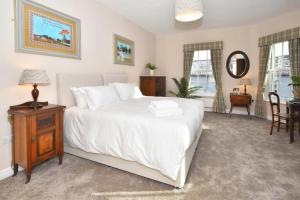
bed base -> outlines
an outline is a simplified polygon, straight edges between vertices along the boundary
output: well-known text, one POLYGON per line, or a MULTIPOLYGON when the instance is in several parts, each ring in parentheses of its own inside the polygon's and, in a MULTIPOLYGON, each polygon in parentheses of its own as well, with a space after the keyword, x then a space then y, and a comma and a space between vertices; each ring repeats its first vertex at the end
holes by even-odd
POLYGON ((109 166, 122 170, 135 174, 151 179, 170 185, 174 186, 178 188, 182 188, 184 186, 187 175, 194 155, 196 148, 202 132, 202 128, 201 126, 198 132, 197 137, 190 147, 186 151, 184 159, 182 161, 180 169, 176 180, 171 179, 161 173, 157 170, 150 168, 138 163, 133 161, 129 161, 111 156, 102 154, 91 153, 75 148, 69 146, 69 145, 65 144, 64 149, 65 152, 73 155, 93 161, 109 166))

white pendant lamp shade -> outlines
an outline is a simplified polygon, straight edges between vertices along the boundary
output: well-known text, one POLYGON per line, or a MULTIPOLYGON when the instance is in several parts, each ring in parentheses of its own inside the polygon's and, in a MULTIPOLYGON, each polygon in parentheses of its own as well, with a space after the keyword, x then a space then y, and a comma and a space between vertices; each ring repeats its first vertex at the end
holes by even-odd
POLYGON ((176 0, 175 7, 175 16, 176 20, 183 22, 189 22, 194 21, 200 19, 203 15, 203 10, 202 1, 200 0, 176 0))

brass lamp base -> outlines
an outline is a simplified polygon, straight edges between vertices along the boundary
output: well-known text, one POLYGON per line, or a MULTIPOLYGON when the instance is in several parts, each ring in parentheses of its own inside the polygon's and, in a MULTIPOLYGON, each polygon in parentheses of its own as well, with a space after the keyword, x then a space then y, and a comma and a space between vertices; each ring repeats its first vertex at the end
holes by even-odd
POLYGON ((246 85, 244 85, 244 95, 248 94, 247 93, 246 85))

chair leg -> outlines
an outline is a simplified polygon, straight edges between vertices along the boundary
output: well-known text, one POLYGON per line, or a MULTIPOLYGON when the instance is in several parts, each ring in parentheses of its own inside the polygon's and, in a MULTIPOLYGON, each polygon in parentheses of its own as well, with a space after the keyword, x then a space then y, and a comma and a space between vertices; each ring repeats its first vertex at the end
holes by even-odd
MULTIPOLYGON (((289 128, 289 119, 286 119, 286 132, 288 132, 289 128)), ((299 123, 300 123, 300 122, 299 121, 299 123)), ((300 132, 299 131, 299 133, 300 133, 300 132)))
POLYGON ((279 132, 280 128, 281 121, 279 117, 278 119, 278 123, 277 132, 279 132))
POLYGON ((272 116, 272 120, 271 125, 270 135, 272 135, 272 133, 274 125, 274 116, 272 116))

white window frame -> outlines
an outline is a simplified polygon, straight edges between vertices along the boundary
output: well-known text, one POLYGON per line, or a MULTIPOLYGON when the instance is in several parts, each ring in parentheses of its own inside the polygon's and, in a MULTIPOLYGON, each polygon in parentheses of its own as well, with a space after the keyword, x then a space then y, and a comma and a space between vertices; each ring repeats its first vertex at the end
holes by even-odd
MULTIPOLYGON (((279 67, 277 69, 275 65, 276 59, 275 46, 279 44, 283 45, 282 46, 282 49, 281 56, 285 56, 284 51, 284 45, 287 43, 289 46, 288 41, 284 41, 286 42, 277 43, 272 45, 270 51, 268 63, 268 67, 266 75, 267 76, 265 80, 264 87, 266 91, 264 93, 264 99, 265 101, 269 101, 267 93, 271 91, 273 91, 278 88, 279 90, 280 84, 280 78, 278 78, 274 80, 274 76, 276 75, 278 76, 282 76, 282 71, 287 70, 289 70, 289 77, 291 77, 291 70, 290 65, 288 68, 290 69, 284 69, 283 64, 284 59, 281 60, 281 63, 278 64, 279 67), (269 79, 272 74, 272 80, 278 82, 276 89, 275 86, 273 86, 277 84, 273 83, 270 87, 270 85, 268 85, 269 79)), ((286 98, 290 98, 293 97, 293 94, 290 88, 290 96, 288 97, 281 96, 280 91, 278 91, 282 105, 286 103, 286 98)))
MULTIPOLYGON (((201 50, 199 51, 194 51, 193 63, 196 62, 202 61, 206 61, 208 66, 208 63, 209 61, 211 66, 211 52, 210 50, 201 50), (200 60, 199 57, 201 51, 206 51, 206 59, 204 60, 200 60), (198 59, 196 58, 195 60, 195 57, 198 52, 198 59)), ((194 75, 198 75, 202 74, 206 75, 207 79, 208 79, 211 74, 212 76, 215 84, 215 81, 213 75, 213 71, 212 66, 211 69, 201 70, 197 71, 200 73, 194 75)), ((215 93, 212 95, 203 95, 200 93, 195 92, 195 94, 200 96, 204 98, 214 98, 216 93, 215 93)), ((191 87, 194 86, 198 86, 196 85, 192 85, 191 83, 191 79, 193 78, 190 78, 189 82, 191 87)), ((192 77, 193 73, 193 65, 192 67, 190 76, 192 77)), ((200 84, 199 86, 201 86, 200 84)))

